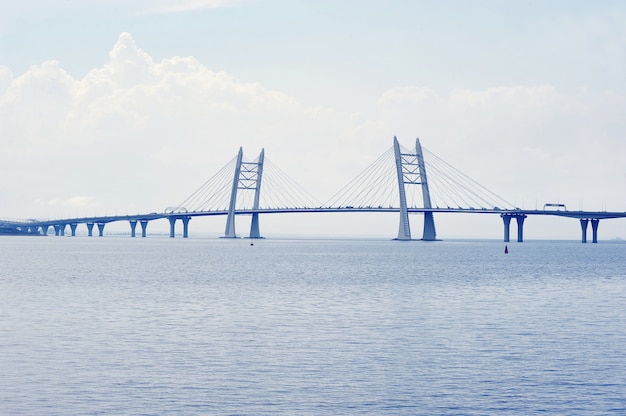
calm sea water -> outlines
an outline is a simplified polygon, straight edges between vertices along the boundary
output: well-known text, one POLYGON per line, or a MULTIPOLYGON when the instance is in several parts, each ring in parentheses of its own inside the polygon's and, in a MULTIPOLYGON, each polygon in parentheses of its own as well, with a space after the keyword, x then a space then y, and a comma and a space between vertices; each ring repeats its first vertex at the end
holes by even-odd
POLYGON ((0 413, 10 415, 65 415, 78 414, 341 415, 362 414, 389 415, 626 414, 626 243, 535 242, 511 243, 507 255, 501 242, 444 241, 435 243, 364 240, 262 240, 250 245, 250 240, 103 237, 1 237, 0 242, 0 413))

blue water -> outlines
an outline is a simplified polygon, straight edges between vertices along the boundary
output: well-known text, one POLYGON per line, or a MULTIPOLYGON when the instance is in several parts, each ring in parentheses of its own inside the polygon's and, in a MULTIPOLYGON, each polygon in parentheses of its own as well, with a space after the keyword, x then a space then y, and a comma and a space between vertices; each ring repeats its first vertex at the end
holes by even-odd
POLYGON ((259 240, 252 247, 249 240, 94 237, 1 237, 0 246, 0 413, 10 415, 134 414, 287 415, 413 415, 626 414, 626 243, 539 242, 511 243, 505 255, 503 242, 447 241, 431 243, 364 240, 259 240))

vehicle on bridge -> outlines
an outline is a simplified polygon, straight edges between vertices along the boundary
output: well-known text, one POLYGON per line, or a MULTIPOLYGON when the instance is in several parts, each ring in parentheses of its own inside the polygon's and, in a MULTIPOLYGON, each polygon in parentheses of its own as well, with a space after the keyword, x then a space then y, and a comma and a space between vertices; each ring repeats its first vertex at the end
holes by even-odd
POLYGON ((555 209, 560 212, 561 208, 566 211, 567 209, 565 204, 557 203, 546 203, 543 208, 544 210, 548 210, 548 208, 555 209))

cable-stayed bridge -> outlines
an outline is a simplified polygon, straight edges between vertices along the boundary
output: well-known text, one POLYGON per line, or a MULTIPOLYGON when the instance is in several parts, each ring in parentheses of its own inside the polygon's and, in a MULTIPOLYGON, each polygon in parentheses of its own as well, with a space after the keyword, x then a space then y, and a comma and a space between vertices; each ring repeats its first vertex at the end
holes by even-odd
POLYGON ((226 215, 225 238, 236 238, 236 217, 242 215, 252 215, 248 238, 262 238, 260 227, 260 214, 331 212, 395 212, 399 214, 398 240, 413 240, 409 218, 410 212, 423 214, 422 241, 436 241, 435 213, 497 214, 503 219, 504 242, 510 241, 510 223, 514 218, 517 225, 517 241, 522 243, 524 220, 530 215, 549 215, 580 219, 582 242, 587 242, 587 227, 591 223, 593 243, 597 243, 599 220, 626 217, 626 212, 569 211, 563 204, 546 204, 542 210, 525 210, 516 207, 478 183, 421 146, 418 138, 414 148, 407 149, 394 137, 393 146, 326 201, 321 203, 265 157, 264 149, 254 160, 245 159, 242 147, 235 157, 181 203, 162 211, 145 214, 37 220, 0 220, 0 234, 47 235, 51 227, 57 236, 64 236, 68 225, 73 237, 79 224, 86 224, 89 237, 97 225, 98 236, 103 236, 105 225, 112 222, 129 221, 131 236, 135 238, 137 222, 141 227, 141 236, 146 238, 148 222, 166 218, 170 224, 170 237, 174 237, 176 222, 181 221, 183 225, 183 237, 188 237, 189 222, 193 217, 226 215))

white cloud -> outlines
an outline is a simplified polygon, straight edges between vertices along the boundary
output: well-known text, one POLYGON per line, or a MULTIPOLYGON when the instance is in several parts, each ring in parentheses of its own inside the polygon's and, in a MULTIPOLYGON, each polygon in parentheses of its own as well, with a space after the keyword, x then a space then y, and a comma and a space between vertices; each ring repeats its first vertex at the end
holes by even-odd
MULTIPOLYGON (((302 166, 298 158, 317 156, 319 160, 326 155, 326 148, 338 138, 349 123, 350 116, 327 109, 307 107, 288 95, 267 89, 257 83, 243 83, 228 74, 211 71, 190 57, 175 57, 155 63, 147 53, 138 48, 130 35, 125 32, 111 51, 109 63, 91 71, 82 79, 73 79, 54 61, 31 67, 26 73, 13 79, 0 100, 2 114, 3 152, 0 158, 7 168, 23 172, 18 181, 6 179, 8 188, 19 189, 33 197, 66 200, 76 194, 100 194, 106 208, 130 204, 150 211, 178 203, 234 156, 239 146, 243 145, 248 158, 254 159, 262 147, 270 147, 268 157, 274 161, 282 157, 294 160, 292 165, 310 173, 321 165, 302 166)), ((18 213, 30 201, 22 200, 12 209, 18 213)))

